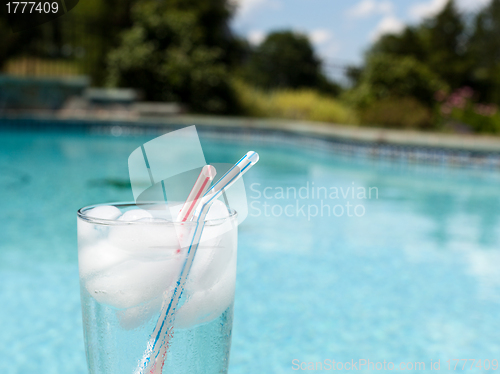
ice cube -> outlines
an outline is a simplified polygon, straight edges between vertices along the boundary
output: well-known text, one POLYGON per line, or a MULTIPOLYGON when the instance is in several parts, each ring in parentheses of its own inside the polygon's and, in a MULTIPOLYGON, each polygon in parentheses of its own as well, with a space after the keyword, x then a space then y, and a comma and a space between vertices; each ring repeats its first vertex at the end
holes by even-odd
MULTIPOLYGON (((82 243, 91 243, 105 236, 109 227, 89 222, 83 219, 78 219, 78 240, 82 243)), ((121 213, 119 209, 113 206, 99 206, 92 209, 85 213, 85 215, 91 218, 111 220, 116 219, 121 213)))
POLYGON ((110 228, 109 239, 112 244, 123 249, 136 252, 139 251, 146 253, 151 251, 155 252, 162 251, 165 255, 180 248, 178 233, 175 227, 170 223, 157 218, 147 217, 139 219, 136 223, 118 225, 110 228))
POLYGON ((172 203, 167 205, 163 204, 155 204, 148 207, 148 212, 156 218, 160 218, 169 221, 176 221, 178 213, 183 205, 176 204, 174 208, 172 203))
POLYGON ((133 259, 121 263, 115 266, 106 269, 87 279, 84 283, 87 290, 96 301, 119 309, 124 309, 134 307, 147 302, 162 295, 164 291, 168 289, 174 285, 178 278, 182 264, 182 255, 178 254, 168 260, 160 261, 153 259, 150 261, 140 261, 133 259))
POLYGON ((84 219, 78 218, 77 221, 77 231, 79 247, 87 244, 88 243, 92 243, 99 239, 99 236, 104 236, 103 230, 99 229, 96 225, 86 221, 84 219))
POLYGON ((119 321, 120 327, 126 330, 131 330, 136 328, 140 326, 149 320, 153 315, 157 315, 161 309, 162 303, 162 297, 158 297, 143 304, 130 308, 123 310, 118 310, 116 314, 119 321))
POLYGON ((140 209, 133 209, 124 213, 119 219, 121 221, 129 222, 130 221, 137 221, 144 218, 153 218, 153 215, 146 210, 140 209))
POLYGON ((121 212, 117 207, 113 206, 105 205, 107 206, 99 206, 94 208, 90 210, 86 213, 86 216, 98 219, 114 220, 115 219, 121 215, 121 212))
POLYGON ((232 233, 227 233, 220 237, 216 246, 209 246, 204 242, 200 243, 197 251, 189 274, 187 287, 197 290, 207 289, 211 287, 223 276, 230 261, 236 250, 236 243, 234 243, 231 237, 232 233))
POLYGON ((230 306, 234 300, 234 296, 236 272, 236 256, 232 257, 230 265, 227 268, 221 279, 212 288, 197 291, 189 295, 187 300, 177 311, 174 324, 176 328, 187 328, 199 324, 208 322, 216 318, 230 306))
POLYGON ((224 218, 229 217, 229 212, 227 207, 223 202, 219 200, 215 200, 211 207, 210 208, 206 217, 206 220, 211 220, 220 219, 224 218))
POLYGON ((216 200, 213 204, 208 213, 206 218, 207 222, 204 228, 200 243, 206 246, 212 246, 214 247, 218 245, 223 235, 232 230, 238 225, 235 219, 223 219, 229 217, 229 213, 225 204, 220 201, 216 200))
POLYGON ((122 250, 112 245, 107 240, 102 240, 93 245, 80 247, 78 256, 79 258, 79 267, 80 277, 85 278, 109 268, 117 265, 129 259, 129 255, 122 250))

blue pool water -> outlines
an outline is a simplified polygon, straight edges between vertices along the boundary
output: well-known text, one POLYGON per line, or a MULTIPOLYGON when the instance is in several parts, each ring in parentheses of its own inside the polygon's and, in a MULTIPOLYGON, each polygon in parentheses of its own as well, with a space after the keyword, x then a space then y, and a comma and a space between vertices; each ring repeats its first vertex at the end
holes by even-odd
MULTIPOLYGON (((448 372, 446 360, 458 358, 500 359, 500 176, 497 172, 422 166, 343 157, 289 146, 268 145, 250 140, 224 141, 201 136, 207 162, 233 162, 250 149, 260 152, 261 162, 244 177, 251 206, 249 216, 240 229, 235 315, 230 373, 292 373, 292 360, 303 362, 331 359, 342 362, 362 359, 391 362, 424 361, 428 370, 430 361, 441 360, 441 372, 448 372), (324 216, 307 217, 308 205, 312 216, 317 206, 324 216), (372 192, 372 199, 363 199, 362 188, 372 192), (301 197, 295 198, 292 191, 301 192, 301 197)), ((0 373, 86 373, 81 322, 76 243, 76 212, 79 207, 95 203, 133 199, 128 185, 127 158, 131 151, 154 136, 128 137, 37 132, 27 133, 1 131, 0 137, 0 373)), ((474 367, 469 373, 484 372, 474 367)))

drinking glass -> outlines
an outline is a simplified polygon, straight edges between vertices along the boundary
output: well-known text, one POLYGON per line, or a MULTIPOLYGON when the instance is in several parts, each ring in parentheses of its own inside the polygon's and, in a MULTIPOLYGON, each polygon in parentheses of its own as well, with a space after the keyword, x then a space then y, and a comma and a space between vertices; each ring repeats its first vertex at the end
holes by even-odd
MULTIPOLYGON (((197 222, 177 222, 168 217, 168 211, 155 204, 114 203, 105 205, 96 205, 83 208, 78 211, 78 253, 84 336, 89 374, 113 374, 140 373, 140 365, 155 327, 161 318, 162 307, 170 301, 184 262, 188 246, 182 244, 182 236, 189 237, 197 222)), ((179 302, 176 309, 173 328, 167 337, 155 373, 191 373, 196 374, 227 373, 231 341, 237 250, 237 213, 227 209, 214 209, 216 214, 207 216, 201 239, 179 302)))

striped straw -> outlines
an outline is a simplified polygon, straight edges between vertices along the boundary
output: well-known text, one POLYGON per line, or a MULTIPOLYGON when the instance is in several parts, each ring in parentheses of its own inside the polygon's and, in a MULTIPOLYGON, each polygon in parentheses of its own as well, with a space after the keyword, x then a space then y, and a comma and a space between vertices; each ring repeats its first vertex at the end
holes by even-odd
MULTIPOLYGON (((201 200, 200 198, 205 194, 216 174, 216 168, 210 165, 206 165, 202 169, 180 212, 177 217, 177 222, 185 222, 191 220, 192 217, 197 207, 201 200)), ((163 367, 170 339, 174 331, 165 337, 165 341, 161 348, 160 353, 156 359, 154 364, 149 374, 161 374, 163 367)), ((182 242, 182 232, 179 241, 182 242)), ((180 248, 177 250, 178 254, 181 250, 180 248)))
POLYGON ((215 200, 222 195, 223 192, 233 184, 259 160, 259 156, 256 152, 250 151, 244 156, 221 177, 219 181, 212 186, 204 195, 195 213, 196 224, 190 245, 187 252, 187 256, 182 268, 177 284, 173 292, 172 298, 169 304, 162 307, 161 313, 154 330, 150 337, 146 351, 136 373, 141 374, 146 373, 154 367, 157 359, 162 351, 162 347, 169 338, 173 330, 173 324, 175 316, 175 311, 184 289, 185 284, 204 229, 206 215, 215 200))
POLYGON ((201 197, 205 194, 211 182, 214 178, 216 174, 216 168, 210 165, 205 165, 202 169, 192 189, 177 218, 178 221, 181 222, 189 221, 193 215, 201 197))

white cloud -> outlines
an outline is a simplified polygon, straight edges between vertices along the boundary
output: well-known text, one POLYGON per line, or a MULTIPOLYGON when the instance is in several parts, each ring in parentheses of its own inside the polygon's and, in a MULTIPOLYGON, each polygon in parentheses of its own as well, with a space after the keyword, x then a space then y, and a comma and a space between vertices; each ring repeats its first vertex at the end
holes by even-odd
POLYGON ((484 7, 490 4, 492 0, 458 0, 457 4, 460 9, 466 11, 475 11, 484 7))
POLYGON ((280 0, 230 0, 231 3, 236 6, 236 16, 242 18, 248 16, 258 10, 265 8, 272 8, 276 9, 281 7, 281 3, 280 0))
POLYGON ((312 31, 308 34, 309 38, 313 44, 317 45, 321 45, 326 43, 327 42, 332 39, 332 35, 331 32, 325 29, 317 29, 312 31))
MULTIPOLYGON (((409 10, 409 13, 412 18, 416 20, 420 20, 424 18, 431 17, 437 14, 442 11, 448 2, 448 0, 429 0, 412 5, 409 10)), ((459 10, 468 12, 475 11, 484 7, 491 3, 491 0, 457 0, 456 4, 459 10)))
POLYGON ((366 18, 374 15, 381 14, 385 15, 390 14, 393 12, 394 7, 392 2, 388 0, 379 1, 373 0, 363 0, 347 11, 347 15, 353 18, 366 18))
POLYGON ((244 14, 249 13, 254 10, 257 9, 262 6, 265 5, 266 0, 233 0, 233 3, 235 3, 237 7, 237 12, 240 14, 244 14))
POLYGON ((378 40, 382 35, 387 34, 397 34, 403 31, 405 27, 405 24, 394 16, 388 16, 383 18, 372 33, 371 32, 370 38, 373 42, 378 40))
POLYGON ((420 19, 433 16, 440 12, 444 8, 448 1, 449 0, 430 0, 430 1, 419 3, 414 5, 410 7, 409 12, 411 17, 415 19, 420 19))
POLYGON ((249 42, 253 45, 257 45, 261 44, 263 40, 264 40, 266 35, 265 34, 262 30, 253 30, 249 32, 248 37, 247 37, 249 42))

